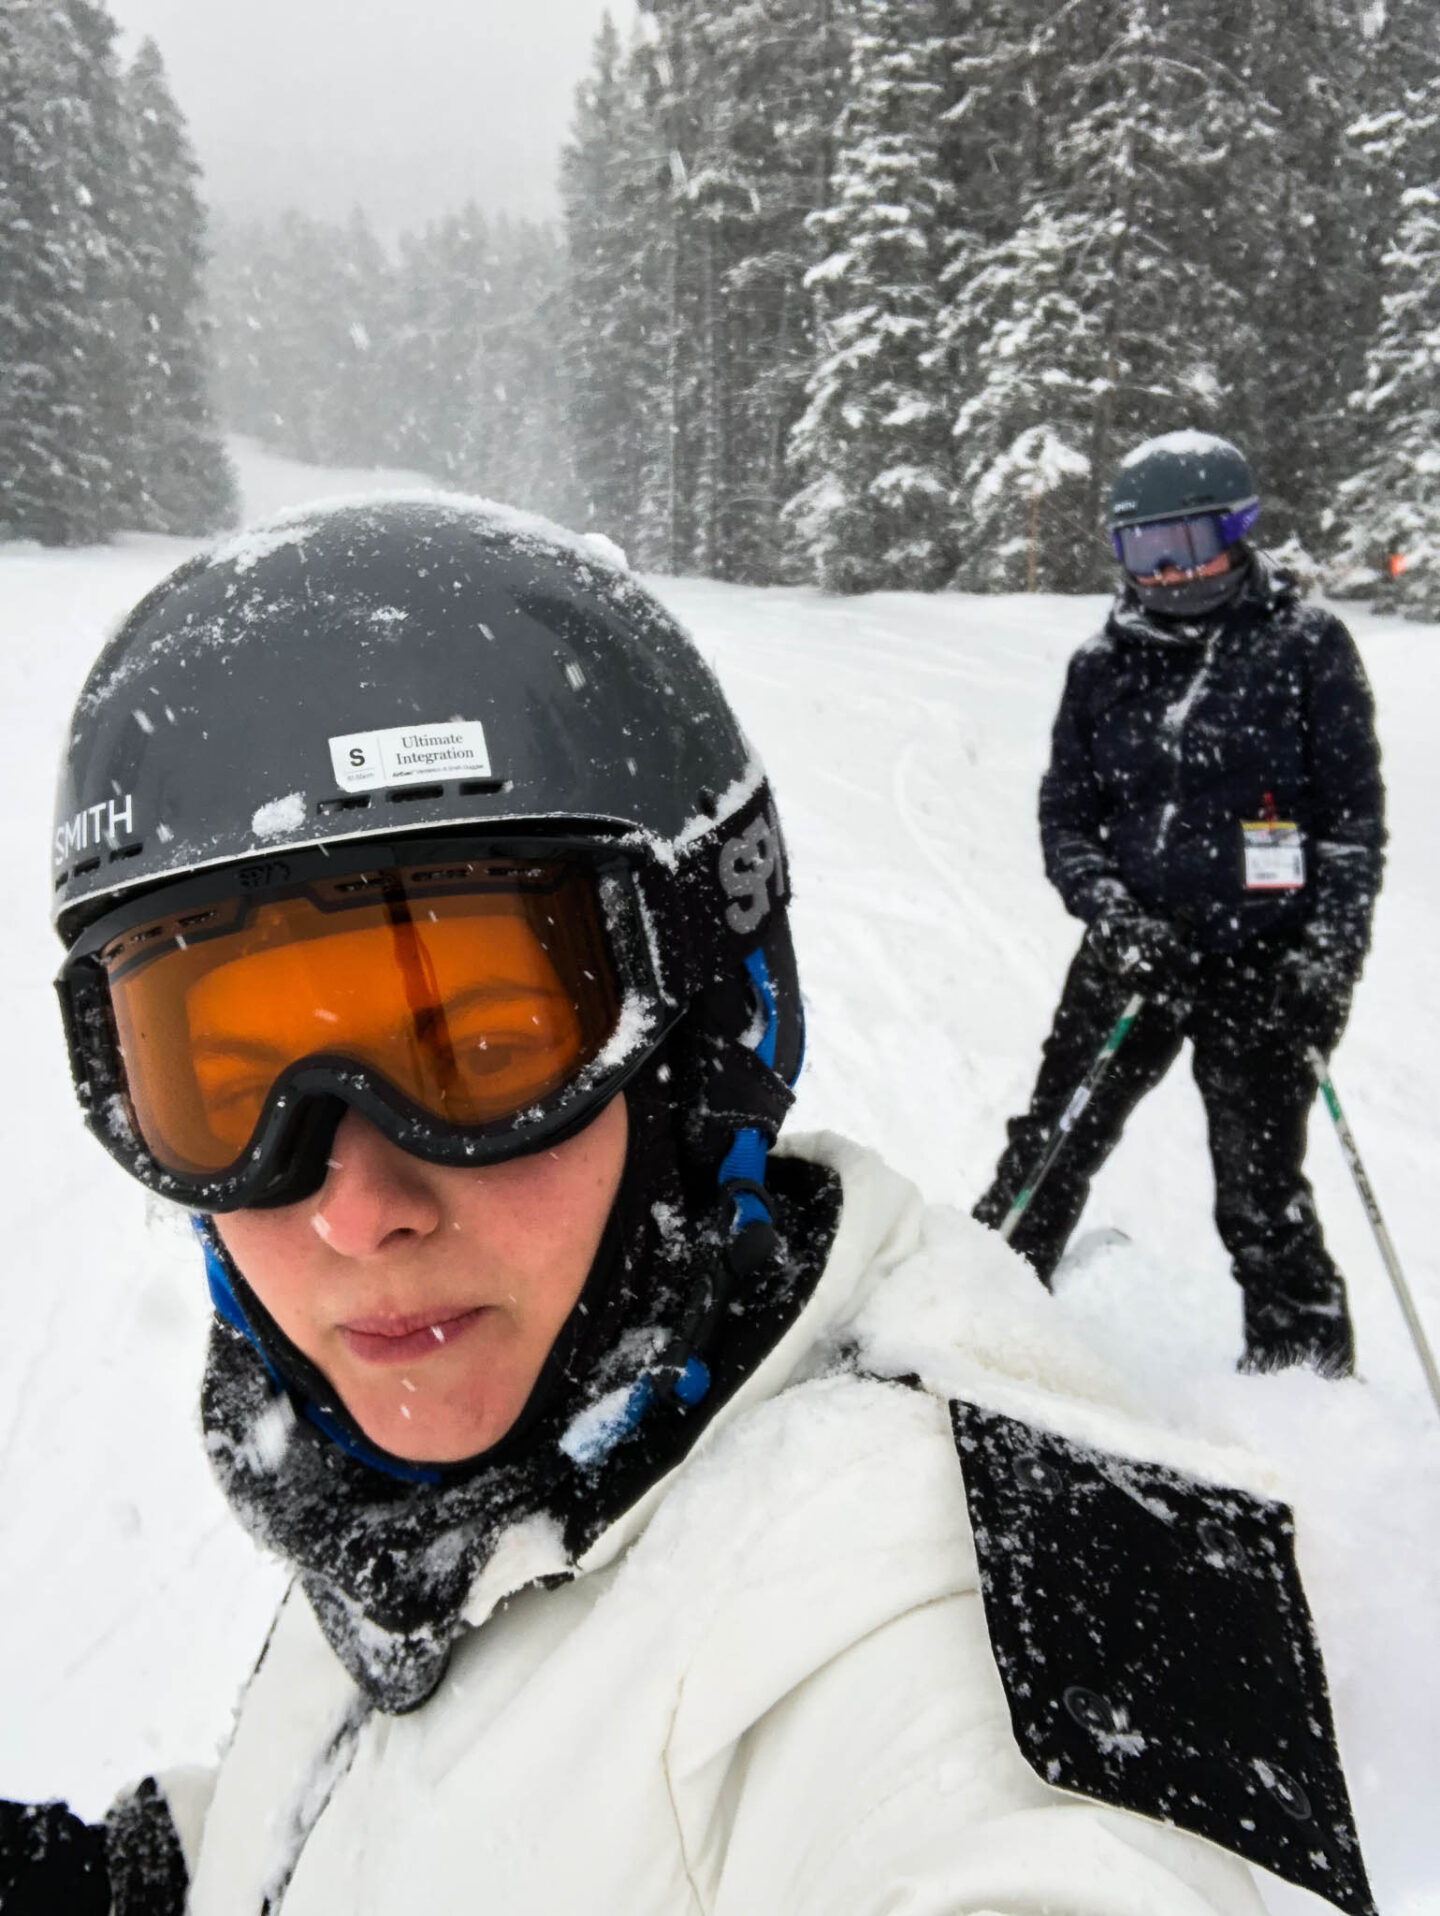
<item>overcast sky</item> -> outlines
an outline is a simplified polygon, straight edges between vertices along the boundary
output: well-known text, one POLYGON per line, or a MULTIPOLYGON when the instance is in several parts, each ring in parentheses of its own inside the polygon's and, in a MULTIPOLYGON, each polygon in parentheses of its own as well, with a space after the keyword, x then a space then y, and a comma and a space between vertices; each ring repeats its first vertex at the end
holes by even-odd
MULTIPOLYGON (((146 33, 157 40, 205 170, 210 201, 222 210, 254 215, 296 205, 317 215, 344 216, 358 201, 389 235, 473 197, 488 209, 539 218, 555 213, 557 158, 571 118, 574 86, 586 71, 606 0, 246 0, 239 6, 212 0, 108 0, 129 55, 146 33)), ((634 0, 609 0, 611 14, 626 32, 634 16, 634 0)))

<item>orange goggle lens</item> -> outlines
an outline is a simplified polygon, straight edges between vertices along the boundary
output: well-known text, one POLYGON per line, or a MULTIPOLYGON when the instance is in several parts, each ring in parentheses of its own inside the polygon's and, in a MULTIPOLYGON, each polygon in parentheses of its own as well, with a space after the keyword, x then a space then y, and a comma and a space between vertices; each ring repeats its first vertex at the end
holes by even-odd
POLYGON ((504 1121, 556 1092, 598 1055, 618 1022, 618 998, 592 881, 572 865, 369 873, 307 886, 303 892, 253 902, 243 897, 146 923, 117 938, 101 952, 133 1117, 148 1148, 165 1168, 191 1176, 223 1173, 246 1151, 279 1078, 305 1060, 364 1067, 434 1119, 464 1129, 504 1121))

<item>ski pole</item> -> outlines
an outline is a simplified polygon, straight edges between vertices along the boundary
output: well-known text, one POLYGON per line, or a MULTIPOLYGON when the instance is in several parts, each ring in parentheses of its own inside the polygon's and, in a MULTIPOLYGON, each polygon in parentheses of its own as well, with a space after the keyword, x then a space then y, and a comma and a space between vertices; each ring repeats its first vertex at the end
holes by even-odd
POLYGON ((1336 1129, 1343 1154, 1351 1172, 1399 1302, 1436 1409, 1440 1414, 1440 1372, 1423 1328, 1392 1241, 1329 1072, 1328 1062, 1318 1048, 1310 1045, 1306 1052, 1336 1129))
POLYGON ((1008 1243, 1050 1172, 1067 1138, 1086 1107, 1145 1003, 1144 995, 1134 994, 1128 1000, 1092 1064, 1061 1115, 1039 1159, 1013 1202, 999 1228, 999 1236, 1008 1243))

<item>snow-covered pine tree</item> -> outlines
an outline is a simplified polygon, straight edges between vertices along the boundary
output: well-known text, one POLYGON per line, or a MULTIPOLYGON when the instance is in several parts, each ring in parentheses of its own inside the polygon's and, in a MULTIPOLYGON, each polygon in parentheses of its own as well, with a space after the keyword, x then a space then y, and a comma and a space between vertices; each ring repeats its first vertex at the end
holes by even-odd
POLYGON ((341 465, 404 465, 452 484, 562 517, 574 516, 575 498, 562 398, 561 265, 556 237, 548 228, 489 221, 472 204, 400 239, 397 259, 390 258, 359 211, 342 227, 287 214, 271 227, 219 226, 213 284, 219 334, 220 393, 228 423, 296 457, 341 465))
POLYGON ((473 383, 497 267, 487 219, 473 202, 416 233, 401 236, 399 276, 401 288, 398 323, 388 356, 396 406, 395 455, 400 464, 413 465, 455 485, 473 484, 484 453, 476 440, 473 383))
MULTIPOLYGON (((326 435, 335 459, 347 466, 373 466, 391 461, 398 414, 387 349, 395 334, 398 291, 393 263, 363 208, 356 206, 344 223, 326 226, 327 270, 343 326, 325 390, 326 435)), ((328 315, 322 321, 332 342, 336 332, 328 315)))
POLYGON ((1355 410, 1364 423, 1370 456, 1340 489, 1343 518, 1342 562, 1353 583, 1365 583, 1381 603, 1418 617, 1440 617, 1440 78, 1432 77, 1408 96, 1391 147, 1403 181, 1394 240, 1382 258, 1381 321, 1367 360, 1365 383, 1355 396, 1355 410))
POLYGON ((781 509, 790 489, 786 440, 804 408, 812 354, 812 304, 803 282, 815 252, 805 221, 825 203, 833 126, 847 63, 844 24, 830 0, 748 0, 729 5, 691 3, 685 10, 692 70, 690 126, 676 198, 683 272, 687 265, 692 314, 683 336, 693 374, 692 452, 696 563, 725 579, 774 579, 781 566, 781 509))
POLYGON ((565 346, 564 263, 558 235, 549 227, 501 218, 492 225, 492 269, 471 376, 465 483, 488 496, 572 525, 579 516, 579 497, 565 416, 564 350, 565 346))
POLYGON ((66 277, 48 177, 51 165, 36 78, 39 50, 32 14, 27 8, 0 7, 0 537, 64 540, 64 522, 57 496, 60 421, 54 404, 59 388, 58 370, 49 358, 55 328, 65 323, 66 277))
POLYGON ((265 326, 264 273, 260 255, 262 228, 257 224, 230 220, 217 210, 210 218, 207 305, 213 319, 214 394, 218 415, 228 430, 263 437, 261 394, 263 390, 262 339, 265 326))
POLYGON ((124 100, 129 139, 129 162, 124 203, 129 301, 134 311, 134 356, 129 373, 127 402, 132 424, 121 481, 127 523, 145 530, 181 536, 202 536, 234 522, 237 509, 236 484, 211 411, 208 321, 204 310, 205 214, 196 188, 199 174, 182 118, 169 90, 161 57, 153 41, 144 41, 124 81, 124 100))
POLYGON ((804 221, 824 200, 846 45, 842 19, 850 0, 647 0, 636 41, 625 56, 613 31, 601 34, 594 73, 581 94, 565 178, 572 309, 571 357, 578 464, 599 521, 626 527, 625 542, 641 562, 664 570, 697 569, 736 579, 772 580, 786 565, 780 512, 792 483, 785 453, 790 428, 802 409, 811 355, 811 303, 802 282, 815 251, 804 221))
POLYGON ((385 351, 397 321, 391 265, 361 212, 339 226, 289 212, 271 225, 217 222, 210 287, 216 325, 217 399, 226 424, 297 458, 335 465, 373 465, 390 457, 404 403, 385 351))
POLYGON ((1232 189, 1241 195, 1218 237, 1228 276, 1243 290, 1254 322, 1255 350, 1231 361, 1232 420, 1259 478, 1265 505, 1261 531, 1268 545, 1294 540, 1317 554, 1338 480, 1357 449, 1346 401, 1363 376, 1364 356, 1378 313, 1375 291, 1380 252, 1375 179, 1362 151, 1346 135, 1364 111, 1375 49, 1363 29, 1365 11, 1349 0, 1287 0, 1284 6, 1222 11, 1215 23, 1213 47, 1258 108, 1248 133, 1249 179, 1236 175, 1232 189))
POLYGON ((954 192, 941 283, 963 283, 968 259, 978 248, 993 245, 1012 233, 1050 175, 1054 128, 1040 103, 1064 92, 1057 35, 1044 0, 956 0, 948 11, 947 60, 954 98, 945 119, 940 161, 954 192))
POLYGON ((74 479, 75 533, 82 539, 107 537, 129 518, 126 480, 137 423, 129 387, 139 359, 140 316, 133 300, 126 194, 129 135, 122 96, 122 75, 115 44, 119 31, 105 7, 94 0, 66 0, 51 18, 63 37, 60 92, 51 100, 52 124, 68 159, 75 208, 70 219, 76 328, 72 380, 78 418, 66 441, 74 479))
MULTIPOLYGON (((1232 366, 1254 347, 1254 314, 1234 278, 1221 230, 1251 182, 1250 152, 1263 111, 1216 54, 1213 18, 1192 0, 1091 0, 1056 12, 1033 34, 1029 49, 1045 55, 1062 93, 1024 95, 1050 131, 1049 154, 1015 231, 967 256, 963 276, 951 270, 943 339, 963 397, 954 426, 961 465, 962 583, 976 589, 1095 589, 1112 576, 1100 525, 1103 494, 1118 456, 1147 434, 1187 424, 1227 428, 1232 366)), ((1017 127, 1016 145, 1036 149, 1017 127)))
POLYGON ((566 242, 566 278, 563 319, 566 408, 583 523, 614 537, 639 564, 660 565, 666 556, 655 549, 653 495, 666 458, 658 442, 660 375, 666 360, 667 264, 664 242, 668 172, 663 180, 640 93, 640 77, 607 13, 596 39, 591 73, 578 89, 572 135, 563 155, 561 180, 566 242))
POLYGON ((36 0, 11 0, 0 15, 0 82, 5 91, 0 137, 4 142, 4 175, 0 193, 0 534, 59 545, 103 540, 121 522, 115 468, 130 426, 125 401, 124 260, 117 220, 116 186, 124 167, 113 22, 87 0, 48 5, 36 0))
POLYGON ((932 589, 947 580, 955 567, 955 504, 949 440, 950 406, 936 347, 940 305, 938 280, 952 195, 941 175, 942 122, 950 106, 948 49, 939 7, 928 0, 855 0, 848 96, 839 124, 829 206, 810 221, 825 254, 806 279, 817 301, 817 349, 807 408, 792 437, 792 454, 802 485, 787 509, 797 550, 819 582, 835 590, 932 589))

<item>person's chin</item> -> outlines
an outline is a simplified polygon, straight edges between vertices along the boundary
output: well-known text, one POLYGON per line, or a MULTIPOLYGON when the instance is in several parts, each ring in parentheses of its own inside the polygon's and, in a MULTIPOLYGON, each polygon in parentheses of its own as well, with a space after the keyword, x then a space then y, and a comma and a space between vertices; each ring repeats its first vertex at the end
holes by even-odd
POLYGON ((374 1390, 342 1392, 352 1416, 366 1438, 382 1450, 406 1463, 448 1465, 469 1461, 497 1444, 514 1422, 506 1393, 485 1392, 483 1402, 475 1402, 477 1393, 468 1390, 464 1404, 439 1402, 421 1385, 398 1400, 389 1391, 381 1402, 374 1390))

